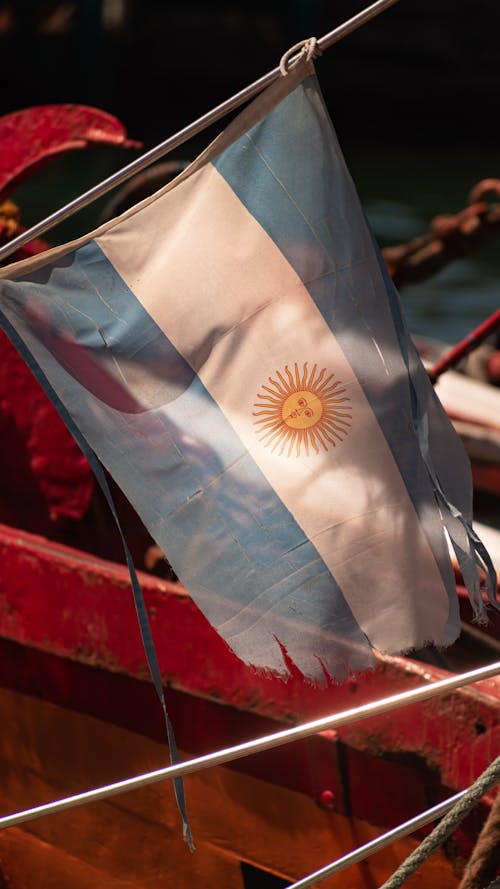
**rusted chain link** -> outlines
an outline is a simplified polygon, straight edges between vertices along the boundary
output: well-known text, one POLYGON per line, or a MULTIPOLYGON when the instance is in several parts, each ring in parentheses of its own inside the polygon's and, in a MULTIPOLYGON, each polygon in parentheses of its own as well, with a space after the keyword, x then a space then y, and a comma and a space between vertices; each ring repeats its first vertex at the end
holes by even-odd
MULTIPOLYGON (((13 239, 25 231, 21 221, 21 213, 19 207, 12 201, 8 199, 0 203, 0 247, 13 239)), ((8 258, 8 262, 13 262, 43 251, 49 248, 49 244, 40 239, 35 239, 23 248, 13 254, 8 258)))
MULTIPOLYGON (((500 199, 500 179, 487 178, 477 183, 470 193, 468 206, 456 214, 442 214, 435 217, 430 226, 428 233, 417 237, 405 244, 386 247, 382 252, 390 274, 396 286, 422 281, 434 274, 454 260, 470 253, 500 233, 500 203, 488 204, 486 199, 493 196, 500 199)), ((0 246, 11 240, 22 231, 19 209, 10 201, 5 201, 0 207, 0 246)))
POLYGON ((500 234, 500 203, 487 203, 490 197, 500 198, 500 179, 483 179, 475 185, 470 193, 468 206, 456 214, 444 214, 436 216, 430 225, 429 232, 413 239, 408 243, 384 248, 383 254, 391 276, 397 286, 422 281, 434 274, 454 260, 468 254, 500 234))
POLYGON ((0 246, 14 238, 22 231, 20 213, 19 208, 11 200, 7 200, 0 204, 0 246))

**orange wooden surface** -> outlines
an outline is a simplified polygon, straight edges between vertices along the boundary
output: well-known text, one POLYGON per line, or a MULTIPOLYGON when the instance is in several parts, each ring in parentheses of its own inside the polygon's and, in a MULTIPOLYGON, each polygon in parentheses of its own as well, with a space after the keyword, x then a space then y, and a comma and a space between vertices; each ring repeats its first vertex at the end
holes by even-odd
MULTIPOLYGON (((192 855, 182 840, 182 832, 171 786, 163 783, 47 817, 0 832, 0 860, 9 889, 26 889, 35 885, 48 889, 87 889, 104 886, 114 889, 161 889, 171 885, 179 889, 216 886, 226 889, 242 889, 241 860, 292 881, 304 876, 382 832, 365 822, 321 809, 310 796, 224 768, 215 768, 185 778, 188 809, 197 849, 192 855)), ((0 691, 0 784, 2 788, 1 815, 165 765, 166 746, 108 723, 14 692, 0 691)), ((371 889, 381 884, 415 845, 414 839, 407 839, 321 883, 327 889, 371 889)), ((459 882, 442 852, 418 872, 407 886, 450 889, 459 882)))

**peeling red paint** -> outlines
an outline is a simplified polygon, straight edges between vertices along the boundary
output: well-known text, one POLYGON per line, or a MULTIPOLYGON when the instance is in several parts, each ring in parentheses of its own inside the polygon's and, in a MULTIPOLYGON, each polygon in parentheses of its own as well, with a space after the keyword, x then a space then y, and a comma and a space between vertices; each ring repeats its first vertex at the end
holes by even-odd
POLYGON ((69 104, 35 106, 0 117, 0 201, 6 197, 26 178, 55 158, 70 151, 87 148, 92 145, 137 148, 142 144, 128 138, 124 127, 118 119, 102 110, 84 105, 69 104))
MULTIPOLYGON (((0 529, 0 633, 6 638, 71 659, 142 679, 148 675, 126 568, 9 528, 0 529)), ((139 574, 148 608, 157 612, 152 630, 165 683, 184 692, 213 699, 284 722, 294 722, 345 709, 445 677, 447 672, 404 658, 382 658, 376 670, 357 677, 355 686, 350 682, 315 689, 297 676, 288 681, 252 670, 237 659, 211 626, 182 587, 146 574, 139 574)), ((439 770, 446 785, 462 789, 487 765, 500 748, 500 727, 498 716, 500 681, 495 679, 425 702, 400 709, 396 720, 393 714, 380 715, 338 730, 339 740, 374 756, 409 753, 419 756, 430 768, 439 770)))

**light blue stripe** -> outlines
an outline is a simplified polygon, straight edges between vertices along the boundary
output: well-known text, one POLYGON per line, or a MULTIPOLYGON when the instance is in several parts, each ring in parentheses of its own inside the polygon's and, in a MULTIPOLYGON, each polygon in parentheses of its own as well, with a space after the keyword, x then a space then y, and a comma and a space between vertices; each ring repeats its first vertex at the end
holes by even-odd
MULTIPOLYGON (((272 634, 292 653, 297 666, 313 678, 322 678, 321 661, 332 676, 344 676, 347 663, 351 669, 362 669, 373 663, 372 651, 336 583, 314 547, 265 478, 212 398, 118 275, 95 242, 91 243, 50 270, 31 274, 29 281, 0 282, 3 308, 91 447, 118 482, 199 606, 240 657, 269 668, 283 669, 281 654, 272 634), (147 344, 155 344, 150 376, 164 380, 164 405, 147 409, 150 388, 146 374, 136 372, 135 359, 151 359, 147 344), (89 348, 78 356, 89 376, 91 392, 76 381, 68 347, 72 338, 89 348), (112 401, 126 402, 124 377, 133 381, 130 413, 114 409, 112 401), (51 333, 50 318, 67 332, 63 341, 51 333), (174 389, 167 382, 172 375, 176 381, 174 389), (61 363, 54 359, 52 351, 61 356, 61 363)), ((154 384, 155 397, 162 389, 154 384)))
MULTIPOLYGON (((71 415, 54 390, 41 367, 34 359, 26 344, 4 314, 0 311, 0 325, 22 357, 47 395, 52 401, 87 460, 101 488, 114 519, 123 544, 125 559, 128 567, 141 636, 148 665, 156 692, 159 698, 164 716, 169 747, 172 764, 179 762, 176 740, 172 725, 167 710, 161 675, 157 655, 152 636, 149 616, 130 551, 121 526, 105 473, 94 452, 74 422, 71 415)), ((183 777, 174 778, 174 790, 177 803, 183 822, 183 835, 191 850, 195 849, 186 808, 183 777)))
POLYGON ((215 160, 214 165, 248 210, 261 225, 300 277, 345 354, 368 400, 387 441, 434 553, 450 599, 450 635, 456 635, 457 619, 455 581, 438 511, 428 507, 434 503, 434 490, 421 455, 417 436, 413 430, 412 392, 399 338, 404 332, 394 327, 401 317, 393 304, 393 289, 389 298, 376 249, 322 98, 316 77, 311 75, 265 118, 215 160))

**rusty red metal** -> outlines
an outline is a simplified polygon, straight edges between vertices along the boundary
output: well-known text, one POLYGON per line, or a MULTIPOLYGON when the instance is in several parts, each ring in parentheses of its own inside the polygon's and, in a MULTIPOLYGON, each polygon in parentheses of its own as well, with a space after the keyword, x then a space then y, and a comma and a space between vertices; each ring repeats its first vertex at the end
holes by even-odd
MULTIPOLYGON (((0 520, 53 536, 60 523, 66 519, 80 520, 88 509, 93 488, 91 473, 87 463, 55 410, 26 366, 5 336, 0 331, 0 427, 2 431, 2 473, 0 481, 0 520)), ((21 213, 14 203, 4 200, 22 181, 51 160, 70 151, 96 146, 108 146, 127 148, 139 147, 141 143, 128 138, 125 128, 117 118, 99 109, 83 105, 62 104, 37 106, 0 117, 0 244, 8 242, 25 230, 21 223, 21 213)), ((36 239, 13 256, 13 261, 44 251, 49 246, 44 240, 36 239)))
POLYGON ((484 179, 471 190, 468 206, 456 214, 440 214, 433 219, 427 233, 418 236, 403 244, 383 248, 384 258, 391 276, 398 287, 407 283, 415 283, 426 279, 455 260, 464 256, 486 243, 493 237, 497 237, 500 229, 500 203, 487 203, 487 198, 492 197, 498 198, 500 194, 500 179, 484 179))
MULTIPOLYGON (((149 679, 126 568, 12 528, 0 527, 0 637, 65 660, 142 681, 149 679)), ((256 672, 239 661, 210 625, 180 583, 170 583, 141 572, 141 579, 165 685, 184 693, 236 707, 244 724, 246 713, 290 723, 359 705, 446 676, 446 671, 406 658, 381 658, 377 669, 344 683, 313 687, 298 674, 286 681, 272 675, 256 672)), ((338 739, 372 755, 410 755, 421 758, 432 769, 440 772, 445 785, 459 789, 468 785, 493 758, 495 746, 500 747, 498 708, 500 700, 500 679, 490 679, 465 690, 402 709, 396 720, 393 714, 375 717, 327 735, 330 742, 338 739)), ((204 724, 204 740, 212 730, 204 724)))
POLYGON ((500 328, 500 309, 498 309, 481 324, 477 327, 451 349, 437 362, 428 370, 429 379, 434 383, 439 376, 451 367, 453 367, 473 349, 500 328))
POLYGON ((64 518, 76 520, 83 516, 88 507, 93 487, 92 474, 87 462, 58 414, 25 364, 4 334, 0 331, 0 415, 2 470, 0 481, 0 520, 9 524, 39 531, 53 537, 54 527, 64 518))
MULTIPOLYGON (((2 687, 97 719, 155 741, 165 742, 162 715, 147 669, 126 568, 12 528, 0 527, 0 671, 2 687)), ((273 787, 305 795, 322 810, 384 829, 395 826, 456 790, 468 787, 500 750, 500 679, 491 679, 459 691, 366 720, 233 763, 230 769, 273 787)), ((248 668, 232 654, 181 586, 140 573, 170 712, 180 748, 195 756, 272 732, 283 726, 347 709, 445 677, 447 672, 407 658, 380 658, 376 669, 343 682, 313 688, 297 673, 287 681, 248 668)), ((470 853, 492 800, 489 795, 456 836, 455 854, 464 861, 470 853)))
POLYGON ((75 104, 38 105, 0 117, 0 201, 4 199, 25 179, 52 159, 70 151, 94 146, 113 146, 127 148, 140 147, 141 143, 128 138, 124 126, 116 117, 97 108, 75 104))

